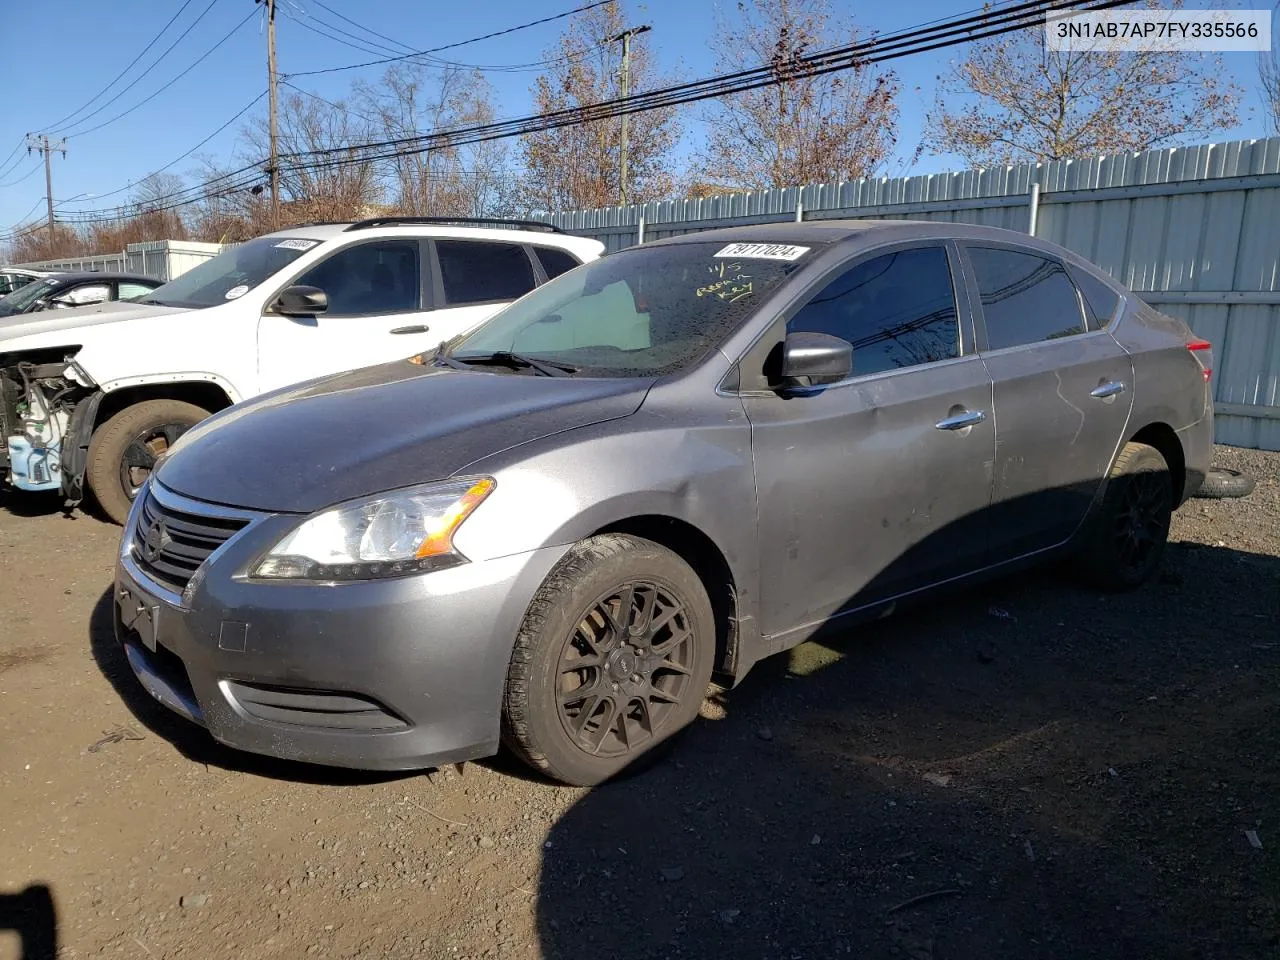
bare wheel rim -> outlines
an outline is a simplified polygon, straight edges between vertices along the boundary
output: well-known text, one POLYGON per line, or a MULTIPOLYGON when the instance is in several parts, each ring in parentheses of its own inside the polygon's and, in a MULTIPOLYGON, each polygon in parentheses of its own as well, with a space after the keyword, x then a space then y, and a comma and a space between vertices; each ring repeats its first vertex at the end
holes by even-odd
POLYGON ((1116 516, 1115 539, 1121 562, 1127 570, 1139 571, 1144 568, 1165 537, 1171 508, 1171 492, 1165 475, 1155 471, 1143 471, 1128 478, 1119 510, 1116 516))
POLYGON ((564 730, 579 748, 593 757, 616 758, 641 750, 663 736, 674 712, 695 692, 690 690, 696 642, 687 605, 672 588, 648 580, 623 583, 598 598, 565 639, 558 662, 556 690, 558 711, 564 730))
POLYGON ((186 424, 166 423, 147 427, 135 434, 126 447, 121 458, 119 469, 121 486, 130 499, 134 498, 151 473, 159 457, 165 453, 188 428, 186 424))

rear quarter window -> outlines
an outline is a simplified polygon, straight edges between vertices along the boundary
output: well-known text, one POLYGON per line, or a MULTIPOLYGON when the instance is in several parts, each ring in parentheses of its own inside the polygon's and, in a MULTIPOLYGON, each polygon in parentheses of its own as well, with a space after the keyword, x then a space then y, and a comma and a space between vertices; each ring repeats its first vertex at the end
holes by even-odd
POLYGON ((563 273, 581 264, 579 260, 566 251, 557 248, 541 247, 533 247, 536 255, 548 279, 553 279, 563 273))
POLYGON ((1110 286, 1086 270, 1073 266, 1070 269, 1071 276, 1081 293, 1087 315, 1092 329, 1104 329, 1115 319, 1121 298, 1110 286))

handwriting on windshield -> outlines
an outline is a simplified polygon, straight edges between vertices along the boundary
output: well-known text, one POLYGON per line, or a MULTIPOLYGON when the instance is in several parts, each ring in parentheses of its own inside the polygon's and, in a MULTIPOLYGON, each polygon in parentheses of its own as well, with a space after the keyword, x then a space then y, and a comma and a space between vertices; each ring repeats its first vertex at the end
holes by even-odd
POLYGON ((750 295, 753 291, 753 281, 750 274, 744 274, 741 262, 729 261, 710 265, 707 269, 715 279, 713 283, 697 288, 696 297, 713 296, 727 303, 733 303, 750 295))

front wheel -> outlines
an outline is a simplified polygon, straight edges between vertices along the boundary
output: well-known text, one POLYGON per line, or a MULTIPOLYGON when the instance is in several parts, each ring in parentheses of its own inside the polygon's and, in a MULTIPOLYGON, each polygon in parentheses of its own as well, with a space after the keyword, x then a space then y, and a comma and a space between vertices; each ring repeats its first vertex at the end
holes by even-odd
POLYGON ((1133 588, 1146 582, 1158 568, 1165 549, 1173 511, 1173 483, 1167 463, 1158 450, 1146 444, 1130 442, 1120 452, 1111 471, 1102 501, 1098 506, 1090 534, 1078 559, 1083 565, 1081 572, 1096 585, 1111 589, 1133 588))
POLYGON ((150 474, 158 458, 189 428, 209 416, 209 412, 198 406, 177 400, 159 399, 141 402, 118 412, 95 430, 90 442, 86 471, 88 486, 104 513, 117 524, 124 524, 135 496, 150 474))
POLYGON ((695 572, 678 555, 650 541, 626 535, 600 535, 577 544, 543 584, 531 604, 517 638, 508 673, 503 710, 504 741, 522 760, 554 779, 573 785, 593 785, 608 779, 691 723, 700 709, 714 666, 715 621, 706 590, 695 572))

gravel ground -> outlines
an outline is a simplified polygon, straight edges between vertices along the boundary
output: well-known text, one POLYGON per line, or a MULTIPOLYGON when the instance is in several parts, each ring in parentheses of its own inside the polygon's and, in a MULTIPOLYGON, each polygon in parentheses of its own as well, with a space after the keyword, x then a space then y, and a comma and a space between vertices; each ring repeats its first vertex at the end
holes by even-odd
MULTIPOLYGON (((117 530, 85 515, 69 520, 26 498, 0 499, 0 926, 25 930, 27 957, 236 958, 832 957, 967 958, 1257 958, 1280 952, 1280 455, 1220 448, 1217 462, 1253 473, 1259 488, 1244 501, 1192 501, 1178 513, 1160 581, 1136 593, 1104 595, 1067 583, 1058 571, 1026 575, 801 648, 759 666, 742 686, 707 703, 700 722, 655 769, 590 792, 541 784, 501 759, 425 776, 368 776, 269 761, 228 751, 144 697, 110 639, 109 581, 117 530)), ((0 933, 0 960, 22 956, 14 931, 0 933)))

